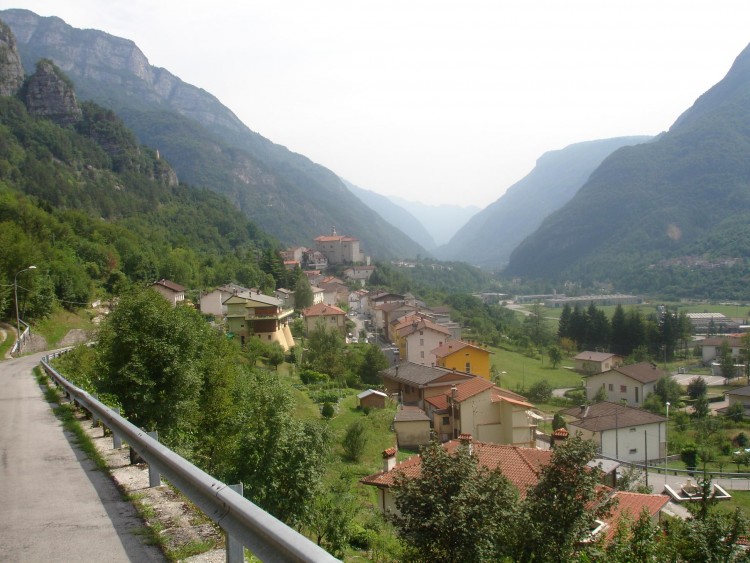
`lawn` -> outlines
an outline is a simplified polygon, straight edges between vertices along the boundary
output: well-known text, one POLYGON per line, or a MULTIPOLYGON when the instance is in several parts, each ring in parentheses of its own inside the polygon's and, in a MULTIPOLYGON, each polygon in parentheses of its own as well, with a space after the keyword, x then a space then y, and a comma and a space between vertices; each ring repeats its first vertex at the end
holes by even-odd
POLYGON ((571 359, 564 359, 561 365, 553 368, 548 357, 541 355, 537 358, 531 358, 519 353, 500 348, 489 348, 492 353, 491 362, 500 375, 500 386, 514 391, 528 388, 538 381, 546 380, 554 388, 580 387, 582 379, 580 375, 572 371, 573 363, 571 359))

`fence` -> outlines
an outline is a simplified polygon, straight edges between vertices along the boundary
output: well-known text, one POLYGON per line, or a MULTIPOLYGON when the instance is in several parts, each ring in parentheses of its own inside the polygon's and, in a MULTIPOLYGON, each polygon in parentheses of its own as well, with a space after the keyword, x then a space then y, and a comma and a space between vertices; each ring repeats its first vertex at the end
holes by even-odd
POLYGON ((314 543, 257 506, 227 485, 212 477, 179 456, 85 391, 72 384, 48 364, 53 355, 42 359, 43 369, 74 403, 90 412, 93 418, 111 430, 115 448, 124 441, 149 464, 151 486, 159 486, 161 474, 227 533, 227 560, 231 563, 244 561, 243 546, 248 548, 256 557, 265 562, 332 562, 338 560, 314 543))
POLYGON ((19 324, 23 325, 24 329, 20 335, 19 335, 11 349, 9 354, 14 355, 20 352, 25 342, 30 336, 30 327, 27 323, 22 320, 19 320, 19 324))

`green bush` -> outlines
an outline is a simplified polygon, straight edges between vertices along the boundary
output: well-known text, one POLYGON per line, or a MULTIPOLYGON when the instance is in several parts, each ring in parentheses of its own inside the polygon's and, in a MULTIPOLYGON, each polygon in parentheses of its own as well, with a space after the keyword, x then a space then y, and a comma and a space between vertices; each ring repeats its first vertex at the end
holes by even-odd
POLYGON ((334 406, 329 401, 323 404, 321 411, 321 415, 326 419, 330 419, 334 416, 335 412, 334 406))

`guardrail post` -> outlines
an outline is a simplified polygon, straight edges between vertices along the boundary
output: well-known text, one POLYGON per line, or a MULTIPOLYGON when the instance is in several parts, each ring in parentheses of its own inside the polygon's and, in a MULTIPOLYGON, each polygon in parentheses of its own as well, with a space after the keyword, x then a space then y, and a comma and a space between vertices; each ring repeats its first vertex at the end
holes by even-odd
MULTIPOLYGON (((113 442, 113 449, 121 449, 122 447, 122 441, 120 436, 116 433, 114 429, 110 428, 111 432, 112 432, 113 442)), ((117 407, 113 411, 119 416, 120 414, 120 409, 121 408, 117 407)))
MULTIPOLYGON (((227 563, 244 563, 244 545, 231 536, 229 532, 225 531, 226 559, 227 563)), ((241 495, 243 495, 243 484, 241 483, 234 485, 229 485, 229 488, 241 495)))
MULTIPOLYGON (((149 487, 157 487, 161 485, 160 473, 153 463, 149 462, 149 487)), ((155 440, 158 441, 158 431, 154 431, 150 432, 146 433, 155 440)))
MULTIPOLYGON (((93 410, 90 413, 90 414, 92 418, 92 427, 98 427, 100 421, 96 414, 95 414, 93 410)), ((98 401, 98 395, 96 394, 92 394, 93 398, 98 401)))

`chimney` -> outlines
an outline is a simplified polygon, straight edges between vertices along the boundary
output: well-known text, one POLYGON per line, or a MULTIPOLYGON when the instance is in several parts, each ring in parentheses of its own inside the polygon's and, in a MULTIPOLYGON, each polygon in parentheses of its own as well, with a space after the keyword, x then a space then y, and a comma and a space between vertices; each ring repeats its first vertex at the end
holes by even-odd
POLYGON ((554 449, 556 442, 563 441, 569 437, 569 433, 566 429, 561 427, 556 430, 551 434, 550 439, 550 447, 554 449))
POLYGON ((394 468, 396 464, 396 458, 397 450, 394 446, 383 451, 383 472, 389 472, 394 468))
POLYGON ((461 445, 467 447, 469 455, 472 455, 473 453, 472 435, 469 433, 461 433, 458 438, 461 445))

